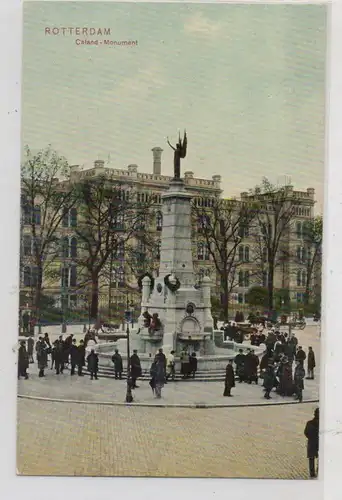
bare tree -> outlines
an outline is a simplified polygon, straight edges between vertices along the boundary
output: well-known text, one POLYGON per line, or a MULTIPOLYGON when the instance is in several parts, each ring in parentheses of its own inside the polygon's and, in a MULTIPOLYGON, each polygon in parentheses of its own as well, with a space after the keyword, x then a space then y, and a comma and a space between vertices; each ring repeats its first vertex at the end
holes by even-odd
POLYGON ((78 242, 77 257, 74 259, 82 275, 81 279, 78 284, 79 287, 87 287, 91 289, 91 300, 90 315, 92 319, 97 319, 99 306, 99 294, 101 278, 105 283, 107 277, 112 275, 114 261, 122 262, 118 279, 121 286, 126 284, 124 273, 126 258, 126 248, 139 232, 148 212, 148 204, 137 203, 135 193, 119 186, 103 176, 96 179, 86 180, 78 184, 77 189, 80 220, 75 232, 78 242))
POLYGON ((25 157, 21 167, 21 208, 22 212, 21 251, 21 265, 24 276, 24 286, 31 286, 36 319, 40 320, 40 304, 42 296, 43 285, 55 280, 56 272, 55 261, 59 254, 59 236, 58 231, 64 216, 75 204, 74 192, 70 183, 70 168, 65 158, 61 156, 49 146, 33 154, 27 146, 25 150, 25 157))
POLYGON ((244 252, 240 253, 240 246, 242 242, 248 235, 256 215, 256 207, 254 203, 244 202, 233 200, 224 200, 213 197, 210 207, 203 207, 198 204, 198 200, 194 199, 193 204, 193 213, 196 219, 197 225, 197 232, 199 236, 197 243, 199 247, 197 258, 208 260, 210 259, 213 263, 220 282, 221 300, 224 319, 228 321, 229 300, 232 291, 239 284, 238 279, 238 273, 240 268, 251 262, 252 256, 248 249, 248 254, 244 252))
POLYGON ((298 265, 295 271, 298 283, 304 284, 305 288, 304 299, 304 304, 307 306, 310 302, 311 297, 320 293, 314 287, 315 272, 320 264, 322 252, 323 221, 322 216, 317 216, 308 221, 297 222, 298 227, 295 229, 302 237, 303 244, 298 246, 295 249, 293 257, 294 260, 298 265))
POLYGON ((257 267, 266 287, 268 291, 268 307, 271 312, 274 307, 274 297, 275 289, 274 284, 276 268, 280 266, 286 266, 289 260, 290 252, 289 244, 292 224, 294 219, 296 207, 302 204, 301 200, 293 197, 292 186, 275 186, 270 183, 267 178, 264 178, 261 185, 251 190, 249 198, 259 203, 259 208, 256 212, 255 238, 255 247, 257 267))

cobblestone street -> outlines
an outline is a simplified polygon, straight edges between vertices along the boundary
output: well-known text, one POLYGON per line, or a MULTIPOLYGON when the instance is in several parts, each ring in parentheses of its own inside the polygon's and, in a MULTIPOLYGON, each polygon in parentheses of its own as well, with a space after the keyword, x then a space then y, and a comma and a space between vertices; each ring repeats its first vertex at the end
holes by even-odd
POLYGON ((137 476, 263 478, 307 479, 306 440, 303 434, 304 425, 311 416, 316 405, 311 404, 250 408, 196 409, 127 407, 48 402, 21 399, 18 403, 18 423, 17 466, 21 475, 107 476, 137 476))

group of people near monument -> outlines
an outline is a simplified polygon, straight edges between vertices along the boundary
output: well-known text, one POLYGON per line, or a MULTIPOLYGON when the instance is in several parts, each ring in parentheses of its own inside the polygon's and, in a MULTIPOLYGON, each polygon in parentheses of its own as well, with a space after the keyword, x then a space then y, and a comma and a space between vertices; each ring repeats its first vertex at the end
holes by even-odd
MULTIPOLYGON (((48 333, 44 333, 44 337, 40 335, 35 345, 36 358, 39 372, 38 375, 40 378, 45 377, 45 371, 51 362, 50 369, 55 369, 56 375, 63 374, 64 370, 70 367, 70 376, 75 375, 77 369, 78 376, 83 376, 83 369, 86 365, 91 379, 97 379, 98 367, 98 356, 93 348, 87 357, 86 354, 86 346, 91 338, 81 339, 78 346, 73 334, 69 335, 64 340, 61 334, 58 339, 51 343, 48 333)), ((28 380, 27 370, 30 364, 34 362, 33 353, 34 355, 34 340, 32 336, 27 339, 27 349, 25 341, 21 341, 18 353, 18 378, 23 377, 28 380)))
POLYGON ((274 388, 275 392, 283 397, 294 397, 299 403, 303 401, 304 380, 306 375, 304 363, 307 359, 307 375, 306 379, 314 379, 314 372, 316 364, 314 351, 310 345, 307 355, 301 346, 298 346, 298 339, 294 336, 288 339, 288 335, 271 330, 265 338, 264 342, 266 349, 260 361, 253 349, 248 349, 246 355, 241 348, 234 360, 236 369, 236 373, 232 373, 233 367, 233 363, 229 362, 226 369, 226 378, 225 383, 224 396, 231 396, 231 390, 235 385, 235 376, 240 383, 258 384, 259 377, 263 380, 264 398, 271 399, 270 393, 274 388))

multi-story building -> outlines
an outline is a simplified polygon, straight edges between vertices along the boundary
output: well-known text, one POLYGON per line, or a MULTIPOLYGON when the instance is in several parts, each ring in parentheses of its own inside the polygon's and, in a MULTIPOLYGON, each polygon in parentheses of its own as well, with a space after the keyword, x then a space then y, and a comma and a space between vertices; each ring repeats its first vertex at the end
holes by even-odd
MULTIPOLYGON (((137 165, 130 165, 125 169, 116 169, 107 165, 101 160, 96 160, 91 168, 84 169, 78 165, 71 166, 71 182, 75 184, 86 179, 92 181, 101 178, 108 178, 112 184, 119 187, 123 194, 133 192, 137 202, 148 202, 153 196, 154 204, 153 214, 145 228, 153 237, 157 249, 162 228, 161 196, 168 188, 171 177, 162 174, 162 149, 157 147, 152 149, 153 155, 153 166, 152 173, 141 173, 137 165)), ((288 186, 289 203, 295 204, 295 213, 287 230, 281 235, 281 248, 284 258, 276 265, 274 282, 276 288, 289 290, 291 301, 302 302, 306 287, 306 269, 309 250, 305 244, 305 223, 313 217, 314 190, 310 188, 305 192, 295 191, 292 186, 288 186)), ((80 271, 74 261, 79 249, 75 229, 80 222, 77 207, 64 214, 58 233, 61 250, 53 265, 55 272, 44 278, 44 294, 55 298, 56 303, 68 310, 84 308, 89 301, 89 290, 78 288, 80 271)), ((99 304, 100 314, 108 315, 108 309, 112 318, 121 317, 127 302, 135 304, 138 310, 140 299, 137 289, 137 278, 126 261, 125 247, 117 247, 110 270, 110 278, 99 283, 99 304)), ((247 291, 254 285, 267 285, 267 265, 261 273, 262 261, 260 257, 257 266, 258 239, 253 228, 244 231, 242 239, 236 254, 239 265, 235 283, 229 301, 239 306, 245 303, 247 291)), ((183 174, 186 188, 194 196, 196 205, 209 210, 213 203, 222 196, 221 176, 213 175, 211 180, 196 178, 193 172, 188 171, 183 174)), ((220 295, 220 281, 217 276, 214 264, 196 217, 193 219, 193 251, 195 267, 199 280, 206 274, 211 276, 214 285, 213 294, 220 295)), ((24 212, 22 219, 22 244, 21 255, 22 259, 21 288, 24 298, 23 303, 30 303, 30 292, 36 281, 36 268, 32 265, 33 241, 30 233, 29 220, 33 213, 26 216, 24 212)), ((240 204, 245 204, 254 200, 249 193, 242 193, 239 200, 227 200, 227 203, 234 203, 238 209, 240 204)), ((40 224, 40 212, 38 206, 34 212, 36 224, 40 224)), ((272 219, 272 207, 266 203, 265 208, 272 219)), ((316 271, 316 282, 319 275, 316 271)))

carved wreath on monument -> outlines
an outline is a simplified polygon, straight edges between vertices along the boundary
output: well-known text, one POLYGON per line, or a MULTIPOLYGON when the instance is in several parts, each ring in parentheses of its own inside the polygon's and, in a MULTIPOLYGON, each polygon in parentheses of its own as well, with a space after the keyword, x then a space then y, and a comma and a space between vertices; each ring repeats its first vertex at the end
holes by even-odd
POLYGON ((142 280, 146 277, 148 277, 150 279, 151 287, 151 291, 153 290, 155 282, 154 277, 149 273, 147 272, 143 274, 138 278, 138 284, 139 290, 142 290, 142 280))
POLYGON ((164 282, 166 286, 171 292, 175 293, 180 287, 180 282, 177 277, 173 276, 172 274, 168 274, 164 279, 164 282))

